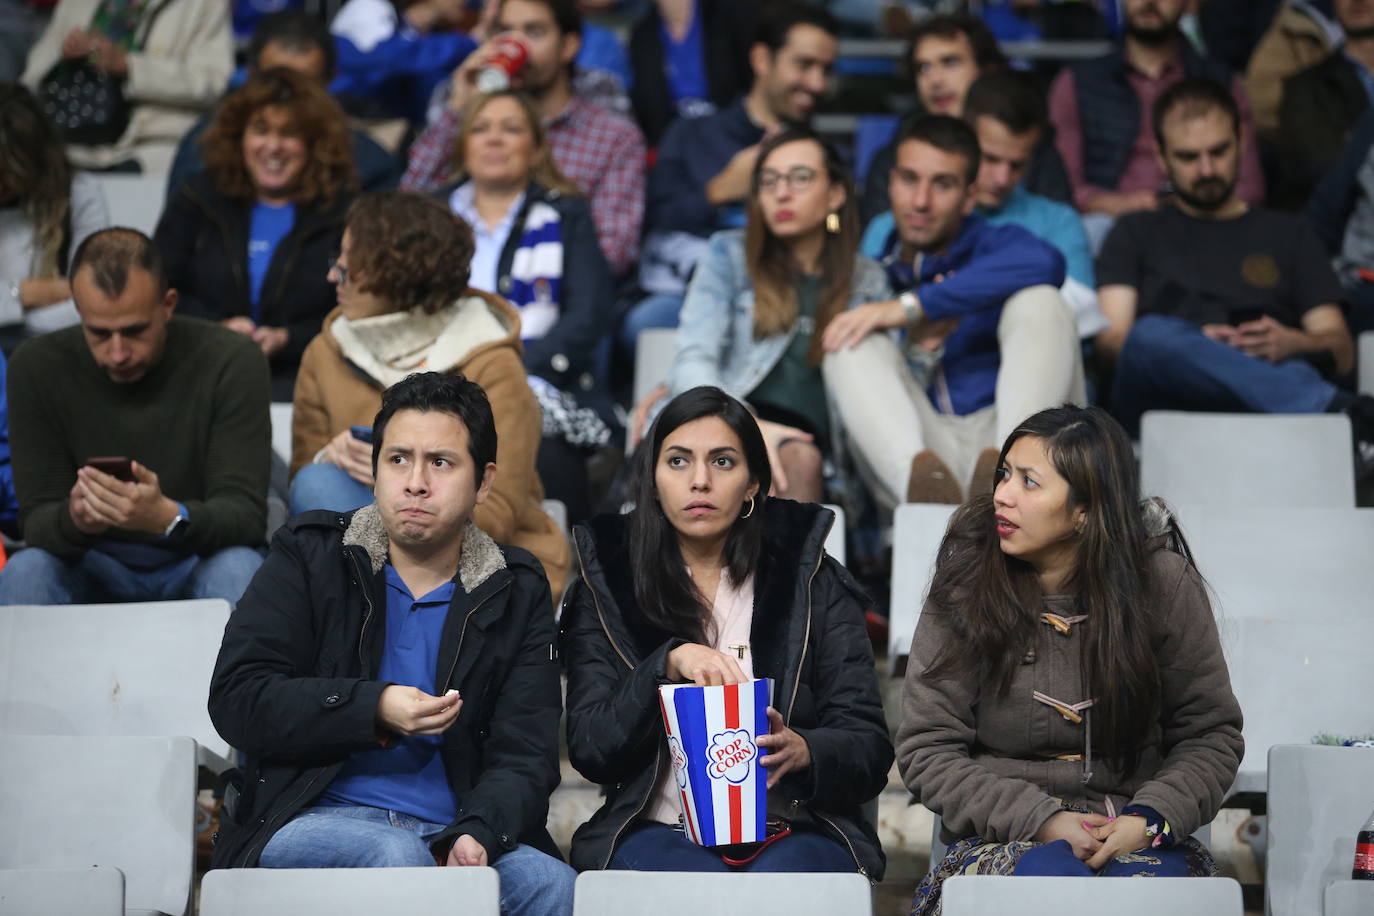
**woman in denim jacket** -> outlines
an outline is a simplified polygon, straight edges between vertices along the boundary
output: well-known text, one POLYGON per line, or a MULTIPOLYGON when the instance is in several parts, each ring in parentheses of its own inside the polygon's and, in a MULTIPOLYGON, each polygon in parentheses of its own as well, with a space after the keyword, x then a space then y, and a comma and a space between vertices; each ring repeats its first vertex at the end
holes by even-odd
POLYGON ((841 434, 820 374, 820 340, 827 321, 853 304, 891 297, 887 282, 877 263, 857 253, 860 229, 850 176, 834 148, 809 129, 792 126, 762 143, 753 174, 745 229, 716 232, 689 285, 680 321, 677 351, 669 377, 669 396, 703 385, 719 387, 748 404, 758 417, 768 447, 775 495, 802 501, 821 501, 823 458, 842 453, 841 434))

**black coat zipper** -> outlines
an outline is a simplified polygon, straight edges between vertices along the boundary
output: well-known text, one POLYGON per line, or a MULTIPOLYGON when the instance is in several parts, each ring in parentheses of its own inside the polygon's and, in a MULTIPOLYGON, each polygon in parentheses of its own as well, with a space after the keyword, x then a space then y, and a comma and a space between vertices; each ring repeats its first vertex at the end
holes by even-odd
POLYGON ((436 684, 436 690, 441 689, 450 689, 452 677, 459 659, 468 624, 472 616, 493 598, 510 586, 512 580, 508 579, 484 598, 465 615, 457 644, 450 667, 441 687, 436 684))

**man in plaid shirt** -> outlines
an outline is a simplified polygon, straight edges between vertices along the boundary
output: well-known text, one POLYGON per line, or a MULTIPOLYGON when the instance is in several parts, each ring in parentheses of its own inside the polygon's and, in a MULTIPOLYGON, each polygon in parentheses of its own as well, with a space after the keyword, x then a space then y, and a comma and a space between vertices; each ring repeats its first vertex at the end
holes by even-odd
MULTIPOLYGON (((644 202, 646 151, 641 131, 626 117, 597 106, 573 94, 571 69, 580 47, 581 17, 574 0, 503 0, 496 20, 495 33, 517 33, 529 46, 528 60, 512 82, 530 93, 543 114, 546 137, 556 166, 588 196, 600 245, 613 271, 620 276, 637 261, 644 202)), ((463 111, 476 92, 474 82, 477 72, 494 50, 490 41, 476 49, 455 72, 448 105, 413 143, 401 190, 435 191, 452 179, 451 166, 463 111)))

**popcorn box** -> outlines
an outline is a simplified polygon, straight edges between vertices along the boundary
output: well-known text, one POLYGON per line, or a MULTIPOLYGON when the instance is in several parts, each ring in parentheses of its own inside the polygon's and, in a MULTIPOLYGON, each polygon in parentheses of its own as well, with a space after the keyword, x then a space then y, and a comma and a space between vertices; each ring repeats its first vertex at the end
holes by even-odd
POLYGON ((766 750, 758 746, 754 738, 770 733, 766 710, 771 703, 774 681, 766 678, 735 685, 706 687, 688 685, 660 687, 660 702, 687 836, 701 847, 761 841, 766 838, 767 805, 766 800, 767 773, 759 762, 766 750))

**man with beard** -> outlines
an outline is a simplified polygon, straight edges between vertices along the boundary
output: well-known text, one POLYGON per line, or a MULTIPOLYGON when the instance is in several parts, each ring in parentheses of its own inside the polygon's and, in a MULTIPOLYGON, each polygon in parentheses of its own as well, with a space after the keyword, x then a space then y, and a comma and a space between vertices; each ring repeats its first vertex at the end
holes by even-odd
POLYGON ((822 95, 827 91, 837 51, 838 22, 827 12, 804 3, 777 2, 761 7, 748 57, 755 78, 749 92, 721 111, 703 118, 679 119, 665 132, 647 188, 644 249, 639 276, 642 289, 651 294, 632 308, 621 327, 620 344, 627 355, 633 353, 636 338, 643 329, 676 326, 687 282, 713 231, 744 226, 744 202, 750 191, 754 167, 761 141, 787 123, 807 123, 822 95))
POLYGON ((1191 78, 1173 86, 1158 100, 1152 117, 1163 165, 1175 190, 1173 205, 1123 216, 1108 236, 1098 261, 1099 300, 1109 324, 1096 338, 1099 350, 1116 361, 1112 412, 1134 433, 1145 409, 1172 409, 1286 413, 1347 412, 1351 417, 1357 442, 1374 456, 1374 398, 1353 396, 1337 388, 1331 379, 1348 372, 1353 364, 1353 344, 1338 302, 1343 295, 1320 241, 1302 218, 1250 205, 1238 195, 1240 116, 1233 97, 1222 84, 1191 78))
MULTIPOLYGON (((1004 74, 1011 68, 996 39, 983 20, 966 12, 937 14, 921 21, 909 34, 906 57, 916 96, 916 106, 902 120, 907 123, 929 112, 967 118, 966 102, 973 85, 984 77, 1004 74)), ((1072 193, 1069 181, 1047 122, 1037 133, 1022 181, 1029 191, 1055 201, 1068 202, 1072 193)), ((887 177, 894 165, 896 146, 895 138, 873 154, 864 185, 860 212, 866 221, 888 209, 887 177)), ((1043 88, 1037 81, 1036 90, 1043 101, 1043 88)))
POLYGON ((1344 34, 1344 42, 1323 60, 1289 78, 1284 84, 1279 117, 1284 202, 1299 208, 1306 203, 1308 193, 1339 157, 1357 120, 1374 99, 1374 0, 1334 0, 1334 13, 1344 34))
POLYGON ((1253 203, 1263 199, 1263 179, 1249 107, 1242 88, 1221 63, 1199 57, 1178 28, 1186 0, 1125 0, 1126 31, 1123 47, 1103 57, 1077 64, 1061 72, 1050 89, 1050 118, 1057 131, 1056 142, 1074 189, 1074 201, 1081 213, 1105 215, 1085 221, 1094 240, 1100 240, 1116 216, 1136 211, 1157 209, 1164 177, 1151 132, 1150 112, 1156 98, 1185 77, 1208 77, 1231 87, 1242 121, 1239 197, 1253 203))

